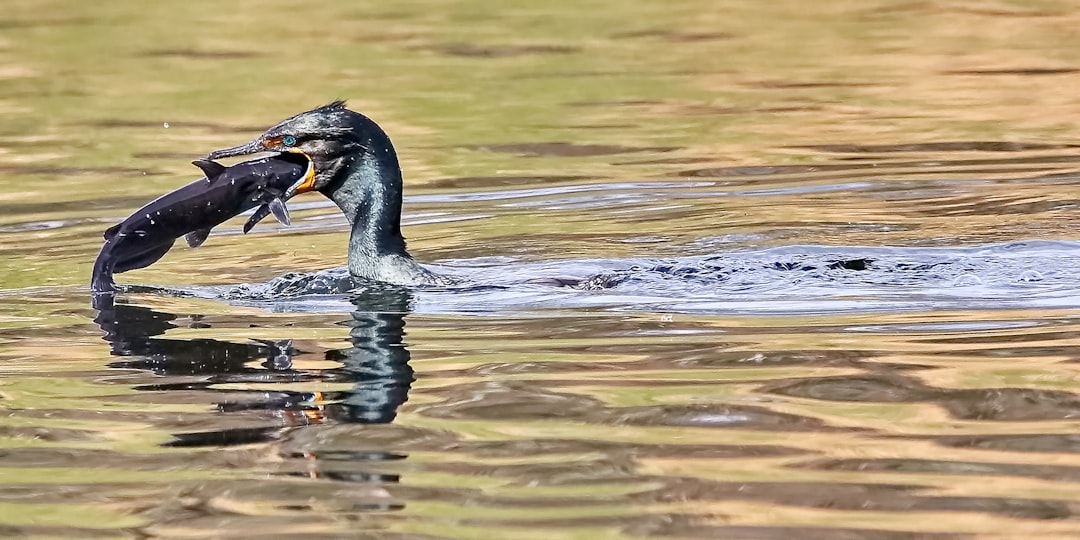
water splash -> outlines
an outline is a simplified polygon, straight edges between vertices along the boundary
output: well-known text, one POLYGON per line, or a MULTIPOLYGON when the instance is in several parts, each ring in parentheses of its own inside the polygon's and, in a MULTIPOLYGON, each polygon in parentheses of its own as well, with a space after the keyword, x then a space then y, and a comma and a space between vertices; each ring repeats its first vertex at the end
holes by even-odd
MULTIPOLYGON (((445 261, 433 270, 464 278, 464 285, 417 289, 415 309, 427 313, 492 313, 516 310, 583 308, 708 313, 812 314, 845 311, 895 311, 987 308, 1080 307, 1075 276, 1080 264, 1080 242, 1030 241, 967 247, 935 248, 791 246, 758 250, 735 251, 721 255, 659 259, 580 259, 529 263, 497 258, 445 261)), ((203 290, 200 295, 218 295, 236 303, 262 305, 276 311, 335 311, 348 308, 349 294, 381 285, 354 281, 344 267, 313 273, 290 273, 265 283, 203 290)))

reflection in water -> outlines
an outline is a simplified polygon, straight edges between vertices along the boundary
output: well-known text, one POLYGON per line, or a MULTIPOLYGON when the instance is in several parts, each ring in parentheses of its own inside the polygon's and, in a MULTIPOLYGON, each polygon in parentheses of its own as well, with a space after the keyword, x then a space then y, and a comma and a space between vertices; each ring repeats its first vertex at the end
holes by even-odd
MULTIPOLYGON (((167 382, 136 386, 140 390, 163 392, 203 391, 224 397, 215 403, 221 413, 270 412, 277 420, 276 425, 253 427, 247 422, 224 429, 173 434, 166 446, 179 447, 231 446, 280 440, 288 430, 301 426, 331 422, 346 423, 380 424, 393 422, 399 406, 406 401, 414 375, 403 339, 406 314, 412 299, 408 289, 390 288, 365 291, 352 298, 356 308, 348 321, 351 347, 325 351, 326 358, 340 363, 342 367, 324 370, 300 369, 292 365, 296 350, 291 339, 255 340, 248 344, 214 339, 170 339, 159 336, 178 326, 173 322, 178 316, 145 307, 115 303, 111 296, 100 299, 96 321, 103 331, 113 355, 132 358, 108 364, 112 368, 140 368, 165 377, 167 382), (287 389, 289 383, 344 383, 351 383, 349 390, 324 392, 287 389), (276 390, 217 390, 219 384, 279 384, 287 388, 276 390)), ((308 463, 306 470, 287 472, 284 476, 327 479, 365 484, 398 483, 398 475, 379 472, 347 470, 342 463, 355 463, 358 467, 407 458, 406 454, 373 450, 342 455, 306 451, 292 457, 308 463)), ((378 498, 353 507, 354 511, 397 510, 405 506, 397 502, 378 498)))
MULTIPOLYGON (((104 339, 110 343, 113 355, 137 358, 111 363, 109 367, 145 369, 159 375, 201 377, 196 381, 186 378, 180 381, 138 386, 144 390, 214 390, 215 386, 226 383, 288 383, 293 382, 352 383, 351 389, 324 393, 289 390, 229 390, 227 399, 217 402, 222 412, 253 410, 276 411, 287 426, 333 421, 353 423, 389 423, 395 418, 398 407, 407 400, 414 373, 409 364, 409 353, 403 342, 405 320, 412 294, 403 288, 375 288, 358 294, 351 299, 356 308, 349 321, 351 348, 326 350, 326 359, 341 363, 341 367, 327 370, 295 369, 292 359, 296 351, 291 340, 255 340, 251 343, 238 343, 214 339, 171 339, 158 337, 175 326, 175 315, 140 306, 117 304, 111 296, 102 298, 95 320, 104 332, 104 339), (257 368, 250 365, 254 360, 261 360, 257 368)), ((255 431, 231 430, 224 432, 178 434, 174 445, 185 446, 240 444, 265 440, 274 436, 276 429, 255 431)))
MULTIPOLYGON (((618 7, 554 1, 515 7, 492 3, 325 3, 297 18, 294 6, 270 2, 218 18, 196 2, 169 4, 169 10, 58 0, 47 13, 31 2, 8 2, 0 24, 1 172, 8 180, 0 238, 5 267, 0 298, 0 530, 3 537, 654 538, 1080 538, 1080 315, 1076 124, 1080 101, 1076 94, 1080 13, 1065 2, 725 2, 619 2, 618 7), (405 151, 407 233, 417 256, 495 285, 555 276, 589 279, 590 291, 538 285, 417 292, 408 317, 411 360, 397 338, 401 323, 379 307, 297 300, 250 329, 236 304, 216 304, 213 320, 192 321, 186 298, 108 308, 98 317, 110 344, 81 316, 87 267, 108 224, 162 192, 194 156, 264 129, 266 119, 328 97, 361 98, 405 151), (302 33, 282 54, 263 54, 268 29, 302 33), (345 337, 344 318, 355 340, 321 344, 314 336, 345 337), (410 387, 409 362, 425 376, 410 387), (831 266, 864 259, 861 270, 831 266)), ((161 284, 261 282, 287 270, 340 266, 347 227, 336 206, 313 195, 298 202, 293 229, 248 237, 226 226, 207 253, 176 252, 138 279, 161 284)))

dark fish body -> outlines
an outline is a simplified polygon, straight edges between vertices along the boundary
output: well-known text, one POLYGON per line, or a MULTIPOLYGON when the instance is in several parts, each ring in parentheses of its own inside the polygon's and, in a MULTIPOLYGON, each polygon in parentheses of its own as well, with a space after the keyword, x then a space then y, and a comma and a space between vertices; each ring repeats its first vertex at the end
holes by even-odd
POLYGON ((209 233, 210 229, 247 210, 260 207, 244 227, 245 233, 266 215, 272 213, 282 222, 288 224, 288 214, 282 198, 287 189, 310 174, 311 163, 304 154, 289 152, 225 167, 213 161, 195 161, 207 176, 155 199, 104 232, 105 242, 95 262, 91 288, 95 292, 106 292, 115 290, 113 274, 149 266, 165 255, 179 237, 184 236, 192 247, 200 245, 209 233))

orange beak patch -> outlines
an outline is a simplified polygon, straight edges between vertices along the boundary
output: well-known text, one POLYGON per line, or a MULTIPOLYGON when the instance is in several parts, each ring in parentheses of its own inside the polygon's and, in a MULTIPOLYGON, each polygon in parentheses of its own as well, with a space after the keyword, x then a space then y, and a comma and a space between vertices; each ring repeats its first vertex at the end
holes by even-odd
POLYGON ((304 155, 308 160, 308 166, 303 178, 299 183, 295 184, 295 193, 298 194, 313 191, 315 187, 316 178, 315 173, 314 163, 310 156, 298 149, 292 148, 285 150, 288 152, 298 153, 304 155))

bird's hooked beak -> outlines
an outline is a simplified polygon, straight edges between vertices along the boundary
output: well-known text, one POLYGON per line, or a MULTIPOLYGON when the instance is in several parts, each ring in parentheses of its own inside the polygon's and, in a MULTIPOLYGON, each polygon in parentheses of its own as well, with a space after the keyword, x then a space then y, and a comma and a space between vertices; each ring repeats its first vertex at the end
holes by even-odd
POLYGON ((270 151, 260 139, 256 139, 245 144, 229 148, 216 150, 209 153, 205 158, 212 161, 225 158, 250 155, 270 151))
MULTIPOLYGON (((283 151, 304 155, 307 160, 308 166, 303 177, 287 189, 284 195, 286 200, 296 195, 315 190, 316 176, 314 161, 310 155, 297 148, 288 148, 283 151)), ((245 144, 229 148, 221 149, 210 152, 205 158, 209 160, 250 155, 264 152, 273 151, 267 144, 258 138, 245 144)))

